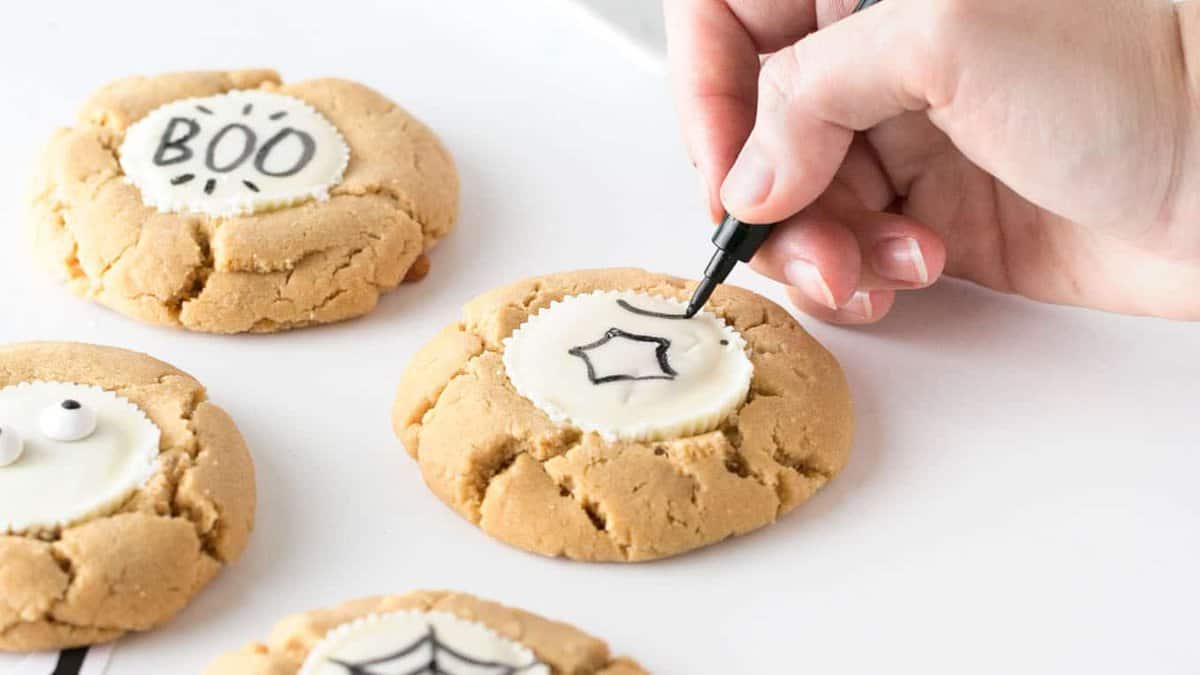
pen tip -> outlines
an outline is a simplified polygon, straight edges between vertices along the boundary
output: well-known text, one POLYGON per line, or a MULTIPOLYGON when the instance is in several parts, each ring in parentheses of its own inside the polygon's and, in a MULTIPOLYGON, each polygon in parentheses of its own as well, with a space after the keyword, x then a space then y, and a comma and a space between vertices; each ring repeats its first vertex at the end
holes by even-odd
POLYGON ((693 318, 703 307, 711 296, 718 282, 706 275, 698 284, 690 300, 687 304, 684 314, 686 318, 693 318))

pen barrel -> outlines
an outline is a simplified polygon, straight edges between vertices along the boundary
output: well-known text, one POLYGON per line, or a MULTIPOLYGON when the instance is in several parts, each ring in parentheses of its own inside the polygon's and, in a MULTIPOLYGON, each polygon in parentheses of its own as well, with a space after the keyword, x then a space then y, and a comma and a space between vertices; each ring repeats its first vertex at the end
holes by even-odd
POLYGON ((732 259, 743 262, 749 262, 762 244, 769 236, 773 226, 768 224, 760 225, 746 224, 728 215, 714 234, 712 240, 714 245, 732 259))
POLYGON ((705 270, 704 275, 705 279, 711 279, 718 283, 724 281, 728 276, 738 261, 738 259, 722 250, 717 250, 710 260, 705 270))

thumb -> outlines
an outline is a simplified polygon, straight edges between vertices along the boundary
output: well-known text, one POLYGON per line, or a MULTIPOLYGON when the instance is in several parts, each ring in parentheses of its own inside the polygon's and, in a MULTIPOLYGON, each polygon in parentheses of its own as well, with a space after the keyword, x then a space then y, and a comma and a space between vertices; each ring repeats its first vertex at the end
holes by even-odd
POLYGON ((930 58, 918 31, 906 26, 915 22, 913 3, 884 2, 863 13, 856 14, 808 35, 802 40, 773 54, 764 63, 760 74, 755 127, 722 184, 721 197, 726 210, 744 222, 763 223, 783 221, 813 202, 829 186, 845 156, 856 130, 865 130, 899 114, 929 108, 928 84, 945 78, 925 67, 939 62, 930 58))

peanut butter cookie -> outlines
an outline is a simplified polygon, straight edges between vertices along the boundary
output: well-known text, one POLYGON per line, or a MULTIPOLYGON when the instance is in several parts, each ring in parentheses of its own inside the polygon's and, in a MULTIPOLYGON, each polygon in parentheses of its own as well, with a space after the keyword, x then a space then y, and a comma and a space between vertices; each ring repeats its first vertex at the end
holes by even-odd
POLYGON ((31 217, 36 256, 78 294, 142 321, 216 333, 267 332, 348 319, 371 311, 380 295, 406 280, 417 280, 429 270, 426 254, 451 228, 457 213, 458 178, 451 157, 427 127, 380 94, 360 84, 333 78, 284 84, 272 70, 180 73, 123 79, 100 89, 82 108, 75 127, 59 131, 49 143, 34 182, 31 217))
POLYGON ((571 272, 530 279, 484 294, 466 305, 464 320, 448 327, 414 356, 400 382, 393 410, 393 425, 435 495, 500 541, 544 555, 594 561, 640 561, 671 556, 762 527, 804 502, 845 466, 854 425, 848 388, 837 361, 783 309, 754 293, 723 285, 704 312, 691 320, 681 317, 692 283, 631 268, 571 272))
POLYGON ((0 581, 0 651, 35 651, 106 642, 129 631, 148 630, 170 619, 226 565, 240 557, 251 531, 255 509, 254 467, 242 438, 228 414, 207 400, 203 386, 189 375, 148 356, 110 347, 48 342, 0 346, 0 581))

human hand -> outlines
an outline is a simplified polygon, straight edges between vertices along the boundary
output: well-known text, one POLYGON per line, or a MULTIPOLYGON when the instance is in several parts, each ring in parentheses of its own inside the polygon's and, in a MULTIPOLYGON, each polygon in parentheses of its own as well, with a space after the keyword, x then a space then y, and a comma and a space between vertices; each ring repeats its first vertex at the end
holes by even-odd
POLYGON ((789 294, 800 309, 821 319, 842 323, 871 323, 889 312, 897 290, 924 288, 944 273, 1038 300, 1165 317, 1200 319, 1200 162, 1197 158, 1197 79, 1200 67, 1200 0, 1176 6, 1165 0, 889 0, 849 17, 856 0, 666 0, 670 61, 685 136, 715 221, 725 209, 747 223, 781 222, 752 263, 757 270, 792 287, 789 294))

